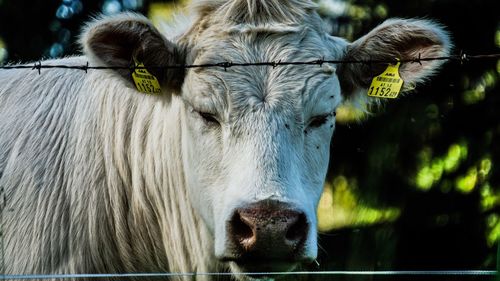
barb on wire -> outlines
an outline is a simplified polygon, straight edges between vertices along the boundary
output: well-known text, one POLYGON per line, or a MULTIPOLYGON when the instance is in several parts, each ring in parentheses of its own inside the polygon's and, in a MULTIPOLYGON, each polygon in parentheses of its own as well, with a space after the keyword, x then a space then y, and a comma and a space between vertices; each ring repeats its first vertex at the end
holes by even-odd
MULTIPOLYGON (((89 66, 88 62, 84 65, 68 65, 52 64, 42 65, 42 61, 35 62, 34 65, 6 65, 0 66, 0 69, 6 70, 13 69, 28 69, 37 70, 40 75, 42 69, 50 69, 54 68, 83 70, 87 73, 90 70, 120 70, 127 69, 131 71, 138 69, 178 69, 201 68, 210 68, 219 67, 227 71, 228 68, 234 67, 257 66, 269 66, 274 68, 280 66, 303 65, 317 65, 321 67, 324 64, 363 64, 370 67, 374 64, 394 64, 398 61, 397 59, 387 60, 367 59, 369 60, 326 60, 320 57, 320 59, 308 61, 277 61, 259 62, 237 63, 227 61, 223 62, 207 64, 177 65, 147 66, 149 67, 132 65, 126 66, 89 66)), ((418 57, 398 60, 401 64, 408 63, 417 63, 422 65, 422 62, 435 61, 457 61, 461 64, 467 63, 473 60, 493 60, 500 59, 500 53, 473 55, 468 55, 462 51, 457 55, 435 57, 422 57, 418 53, 418 57)))

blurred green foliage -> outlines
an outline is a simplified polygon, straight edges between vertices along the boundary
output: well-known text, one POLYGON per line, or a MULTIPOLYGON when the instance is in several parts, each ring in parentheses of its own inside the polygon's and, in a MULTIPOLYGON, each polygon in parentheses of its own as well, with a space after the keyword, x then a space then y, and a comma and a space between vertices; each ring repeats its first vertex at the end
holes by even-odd
MULTIPOLYGON (((329 230, 322 242, 326 252, 323 257, 324 269, 464 269, 495 269, 498 243, 500 236, 500 161, 500 150, 497 144, 500 140, 500 83, 499 62, 490 60, 463 64, 448 62, 439 75, 410 95, 385 104, 382 108, 375 109, 369 118, 364 117, 361 123, 352 120, 360 115, 347 113, 344 123, 340 123, 333 139, 329 183, 334 186, 339 177, 355 179, 356 185, 349 185, 347 191, 354 195, 334 204, 348 206, 356 216, 349 227, 344 224, 329 230), (397 219, 381 217, 376 222, 360 227, 357 221, 365 221, 358 209, 397 210, 397 219), (357 257, 346 260, 344 255, 357 257), (341 258, 332 253, 341 253, 341 258)), ((344 16, 331 16, 332 33, 354 40, 388 17, 422 17, 434 19, 446 26, 452 35, 457 55, 461 51, 471 54, 500 53, 499 35, 500 31, 500 3, 496 1, 360 1, 347 1, 344 16)), ((329 208, 330 221, 334 222, 338 206, 329 208)), ((327 16, 329 10, 322 10, 327 16)))

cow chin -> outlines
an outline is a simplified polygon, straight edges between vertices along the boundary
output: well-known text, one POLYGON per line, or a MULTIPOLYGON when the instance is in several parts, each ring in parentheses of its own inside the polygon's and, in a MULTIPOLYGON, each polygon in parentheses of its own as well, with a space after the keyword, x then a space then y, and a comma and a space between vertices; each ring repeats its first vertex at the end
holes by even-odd
POLYGON ((230 267, 232 273, 236 273, 234 277, 238 280, 243 281, 266 280, 274 279, 278 279, 284 275, 272 274, 274 273, 281 272, 279 273, 289 272, 295 269, 298 265, 298 263, 293 263, 286 261, 268 261, 263 260, 259 261, 233 261, 229 263, 230 267))

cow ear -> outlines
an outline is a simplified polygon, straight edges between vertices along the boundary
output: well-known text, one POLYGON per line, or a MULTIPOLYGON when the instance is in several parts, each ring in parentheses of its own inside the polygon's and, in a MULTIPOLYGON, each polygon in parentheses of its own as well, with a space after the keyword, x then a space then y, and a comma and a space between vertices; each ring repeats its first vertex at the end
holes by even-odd
MULTIPOLYGON (((449 55, 451 47, 449 35, 440 25, 428 20, 406 19, 389 19, 364 36, 347 46, 344 60, 364 60, 387 61, 414 59, 419 57, 424 58, 440 57, 449 55)), ((371 63, 373 64, 344 64, 339 67, 338 73, 342 91, 345 98, 356 102, 360 98, 366 101, 366 91, 374 77, 380 74, 387 68, 387 64, 371 63)), ((439 60, 400 64, 399 74, 404 81, 403 91, 407 91, 434 74, 444 61, 439 60)))
MULTIPOLYGON (((156 77, 162 87, 175 92, 179 92, 184 78, 184 71, 182 68, 164 69, 154 68, 157 66, 180 65, 184 64, 184 52, 173 43, 166 39, 151 23, 147 18, 136 14, 129 13, 125 13, 115 16, 98 19, 88 24, 85 29, 80 40, 83 47, 83 52, 88 58, 96 63, 106 66, 111 66, 128 67, 132 65, 136 62, 142 62, 148 71, 156 77)), ((114 71, 121 76, 132 83, 131 71, 128 69, 115 69, 114 71)))

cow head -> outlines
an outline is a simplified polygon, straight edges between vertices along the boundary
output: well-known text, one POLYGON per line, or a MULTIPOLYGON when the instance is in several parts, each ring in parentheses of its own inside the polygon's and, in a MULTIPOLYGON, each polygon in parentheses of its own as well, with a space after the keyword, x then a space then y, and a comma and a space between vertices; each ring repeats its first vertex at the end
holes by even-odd
MULTIPOLYGON (((258 66, 223 68, 199 68, 162 71, 151 69, 166 89, 164 95, 180 100, 180 118, 182 125, 182 158, 192 205, 214 235, 214 256, 230 265, 232 272, 279 271, 293 270, 299 264, 312 262, 317 256, 316 209, 323 188, 330 152, 330 141, 335 128, 335 110, 344 99, 368 102, 365 92, 372 78, 381 73, 386 66, 351 64, 340 65, 324 64, 320 66, 301 65, 272 67, 258 66)), ((129 65, 135 57, 147 65, 194 64, 208 64, 222 62, 309 61, 321 58, 336 60, 387 60, 448 55, 450 45, 448 36, 439 25, 427 20, 388 20, 352 44, 327 34, 312 2, 300 0, 288 1, 235 0, 231 1, 205 1, 195 7, 197 15, 189 30, 176 39, 168 40, 145 19, 135 15, 124 15, 95 22, 89 26, 83 38, 85 54, 99 62, 111 65, 129 65)), ((420 64, 403 64, 399 71, 406 84, 415 84, 430 76, 441 63, 436 61, 425 61, 420 64)), ((117 72, 130 81, 129 72, 117 72)))

